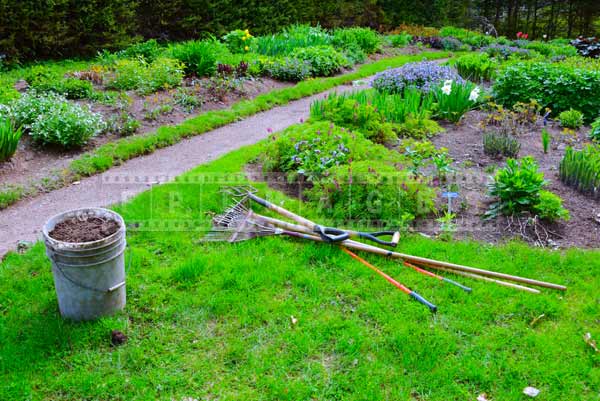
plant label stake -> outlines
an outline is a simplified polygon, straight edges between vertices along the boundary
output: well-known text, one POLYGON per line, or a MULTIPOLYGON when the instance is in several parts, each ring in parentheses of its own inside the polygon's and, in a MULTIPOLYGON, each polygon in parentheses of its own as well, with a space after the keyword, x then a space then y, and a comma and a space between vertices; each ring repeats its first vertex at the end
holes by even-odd
POLYGON ((442 197, 446 197, 448 200, 448 213, 452 213, 452 200, 453 198, 457 198, 460 195, 456 192, 451 192, 447 191, 442 193, 442 197))

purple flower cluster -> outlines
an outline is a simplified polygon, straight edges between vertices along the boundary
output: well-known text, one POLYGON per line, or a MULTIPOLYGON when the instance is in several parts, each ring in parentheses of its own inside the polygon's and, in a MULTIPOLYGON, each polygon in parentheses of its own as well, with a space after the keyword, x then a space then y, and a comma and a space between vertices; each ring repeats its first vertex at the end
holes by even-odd
POLYGON ((395 93, 401 93, 406 87, 415 87, 427 92, 445 80, 453 80, 459 83, 465 82, 452 67, 442 66, 434 62, 417 62, 415 63, 409 63, 399 68, 387 70, 376 75, 372 83, 372 87, 382 92, 395 93))

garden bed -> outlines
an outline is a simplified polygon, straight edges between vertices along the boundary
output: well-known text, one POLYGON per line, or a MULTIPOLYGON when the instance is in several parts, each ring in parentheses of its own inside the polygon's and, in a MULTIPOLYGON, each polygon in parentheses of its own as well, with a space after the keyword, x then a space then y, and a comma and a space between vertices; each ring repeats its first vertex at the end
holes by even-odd
MULTIPOLYGON (((173 97, 178 93, 174 90, 164 91, 144 96, 137 94, 133 91, 127 92, 127 96, 131 99, 131 103, 124 108, 86 101, 80 101, 76 103, 89 104, 93 112, 100 112, 106 120, 125 112, 140 123, 140 128, 130 136, 141 136, 154 131, 161 126, 175 126, 188 119, 211 110, 219 110, 228 108, 234 103, 242 99, 252 99, 259 95, 277 89, 293 86, 292 83, 278 81, 268 78, 257 78, 253 79, 242 80, 234 90, 229 90, 217 93, 201 83, 210 81, 208 79, 198 80, 186 79, 182 87, 192 89, 198 99, 206 99, 201 105, 190 110, 176 103, 173 97), (150 116, 151 111, 163 105, 173 107, 168 113, 160 113, 150 116)), ((68 166, 70 162, 85 153, 97 148, 102 145, 119 140, 124 137, 112 131, 108 133, 94 137, 83 147, 76 149, 66 149, 56 146, 39 146, 27 135, 23 136, 17 151, 11 160, 0 164, 0 183, 5 184, 25 184, 51 177, 59 177, 62 170, 68 166)))
MULTIPOLYGON (((466 203, 457 216, 458 229, 457 234, 458 238, 469 238, 494 243, 514 237, 522 237, 517 222, 511 218, 512 227, 507 217, 500 217, 495 221, 486 224, 481 217, 489 207, 492 199, 486 195, 488 183, 496 168, 504 166, 506 161, 490 157, 484 153, 482 142, 483 133, 480 124, 485 114, 479 111, 473 111, 466 114, 464 119, 459 125, 445 124, 446 131, 432 138, 431 141, 438 147, 445 147, 455 162, 460 195, 454 205, 461 207, 461 201, 466 203)), ((547 154, 544 153, 540 137, 541 121, 536 126, 524 131, 518 138, 521 145, 519 157, 530 155, 535 158, 548 183, 548 189, 560 196, 563 200, 563 205, 570 213, 570 221, 548 225, 548 229, 553 232, 549 246, 600 248, 600 202, 575 190, 561 182, 558 173, 558 166, 564 155, 564 151, 568 143, 560 128, 556 126, 548 126, 547 128, 552 137, 552 144, 547 154)), ((567 138, 575 142, 574 147, 579 148, 588 143, 586 130, 582 129, 576 132, 576 138, 567 138)), ((436 232, 428 230, 430 235, 436 232)))

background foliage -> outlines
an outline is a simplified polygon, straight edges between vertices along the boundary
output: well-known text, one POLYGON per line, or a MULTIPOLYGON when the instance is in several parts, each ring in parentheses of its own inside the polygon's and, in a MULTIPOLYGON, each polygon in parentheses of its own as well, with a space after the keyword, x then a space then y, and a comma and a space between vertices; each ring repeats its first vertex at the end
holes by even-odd
POLYGON ((600 24, 600 3, 594 0, 434 0, 419 2, 404 0, 320 0, 285 0, 274 2, 262 0, 224 1, 204 0, 89 0, 84 2, 73 0, 55 0, 47 3, 34 0, 0 0, 0 52, 10 59, 24 60, 92 55, 101 48, 116 49, 142 38, 155 38, 161 41, 194 39, 208 35, 221 36, 231 30, 249 28, 253 34, 271 33, 293 23, 318 23, 327 28, 342 26, 366 26, 381 30, 393 28, 405 23, 439 26, 452 25, 484 30, 490 28, 486 23, 494 24, 499 33, 514 38, 517 31, 528 32, 531 39, 547 34, 550 38, 559 36, 572 37, 580 34, 590 35, 597 31, 600 24))

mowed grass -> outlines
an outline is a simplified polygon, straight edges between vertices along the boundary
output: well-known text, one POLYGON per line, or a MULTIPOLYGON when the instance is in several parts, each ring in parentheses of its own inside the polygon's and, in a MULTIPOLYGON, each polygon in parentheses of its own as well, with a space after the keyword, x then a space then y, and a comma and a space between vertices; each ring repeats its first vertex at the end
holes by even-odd
MULTIPOLYGON (((452 277, 473 287, 472 295, 401 267, 399 263, 373 255, 361 255, 439 306, 436 316, 335 247, 282 238, 261 238, 238 244, 197 243, 210 219, 210 212, 221 212, 227 203, 218 190, 221 184, 194 183, 196 177, 233 179, 258 152, 260 145, 235 152, 184 176, 180 182, 159 186, 116 208, 129 223, 148 221, 174 225, 192 221, 196 228, 185 231, 130 231, 127 286, 128 304, 124 313, 95 322, 76 324, 60 320, 49 265, 40 243, 24 255, 10 254, 0 266, 0 400, 181 400, 188 396, 195 399, 302 400, 473 400, 483 392, 492 400, 524 400, 523 388, 530 385, 542 390, 537 400, 595 400, 600 386, 600 355, 582 340, 585 332, 600 340, 600 251, 569 250, 558 252, 533 249, 517 242, 498 247, 472 242, 444 242, 415 237, 404 238, 399 247, 405 252, 561 283, 570 287, 566 293, 545 290, 539 296, 458 277, 452 277), (114 328, 126 333, 130 341, 119 347, 110 346, 110 333, 114 328)), ((277 192, 268 191, 267 197, 315 218, 307 208, 277 192)))

